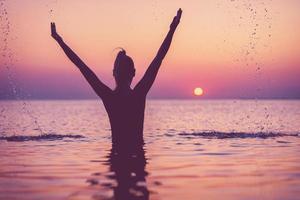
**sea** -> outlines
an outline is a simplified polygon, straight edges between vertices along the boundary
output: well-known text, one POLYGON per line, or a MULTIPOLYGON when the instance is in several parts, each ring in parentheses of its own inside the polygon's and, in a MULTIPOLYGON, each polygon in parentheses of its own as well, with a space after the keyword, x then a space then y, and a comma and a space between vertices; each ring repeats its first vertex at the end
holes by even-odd
POLYGON ((138 153, 129 155, 115 152, 112 146, 110 128, 108 117, 100 100, 56 100, 0 101, 0 199, 6 200, 15 199, 42 200, 64 199, 73 200, 82 199, 105 200, 120 199, 183 200, 216 199, 251 200, 256 199, 277 200, 295 200, 300 198, 300 100, 294 100, 156 100, 147 100, 145 113, 144 132, 144 146, 138 153))

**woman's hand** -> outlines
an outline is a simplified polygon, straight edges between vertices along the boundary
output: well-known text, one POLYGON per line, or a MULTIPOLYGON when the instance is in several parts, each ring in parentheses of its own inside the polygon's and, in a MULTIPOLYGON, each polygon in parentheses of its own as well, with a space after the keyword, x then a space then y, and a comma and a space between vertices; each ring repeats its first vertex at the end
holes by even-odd
POLYGON ((177 15, 174 17, 172 22, 170 26, 170 29, 176 29, 178 25, 180 22, 181 17, 182 13, 181 7, 177 12, 177 15))
POLYGON ((54 22, 51 22, 51 35, 56 41, 61 40, 61 38, 57 32, 56 31, 56 27, 54 22))

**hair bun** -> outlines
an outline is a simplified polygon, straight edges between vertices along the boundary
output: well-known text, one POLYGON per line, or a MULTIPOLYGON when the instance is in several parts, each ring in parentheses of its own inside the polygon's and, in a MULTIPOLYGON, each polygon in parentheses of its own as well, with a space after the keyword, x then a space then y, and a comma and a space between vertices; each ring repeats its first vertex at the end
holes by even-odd
POLYGON ((118 53, 122 56, 125 56, 126 55, 126 51, 123 49, 118 53))
POLYGON ((119 48, 122 49, 118 52, 115 62, 115 66, 117 66, 121 63, 119 62, 122 62, 122 59, 123 61, 126 56, 126 52, 123 48, 119 48))

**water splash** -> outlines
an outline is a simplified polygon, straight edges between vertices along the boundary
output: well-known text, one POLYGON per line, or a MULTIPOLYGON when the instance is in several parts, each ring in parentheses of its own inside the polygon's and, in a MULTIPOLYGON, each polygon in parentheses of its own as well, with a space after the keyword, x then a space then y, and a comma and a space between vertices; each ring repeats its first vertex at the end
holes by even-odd
MULTIPOLYGON (((10 87, 11 88, 14 99, 21 102, 21 108, 22 112, 28 115, 37 128, 35 129, 38 130, 40 134, 43 134, 43 130, 38 122, 37 117, 32 113, 30 109, 29 110, 30 105, 29 103, 25 101, 25 95, 22 95, 20 86, 18 86, 15 76, 12 69, 14 65, 15 62, 17 61, 14 54, 12 50, 9 46, 9 42, 12 38, 10 32, 11 34, 11 24, 9 20, 9 13, 7 8, 6 7, 6 2, 5 0, 1 0, 0 5, 0 17, 1 31, 3 35, 3 44, 2 42, 3 47, 1 49, 1 56, 3 61, 3 65, 7 73, 8 82, 10 87)), ((3 110, 0 114, 5 114, 3 110)))
POLYGON ((263 64, 260 60, 259 55, 260 57, 259 48, 264 49, 271 48, 270 40, 272 28, 272 21, 273 19, 271 9, 271 0, 267 1, 253 1, 249 0, 235 1, 230 0, 229 4, 230 6, 228 9, 230 13, 233 13, 232 19, 235 27, 236 26, 247 35, 247 40, 242 47, 240 53, 238 61, 242 61, 248 67, 254 67, 254 72, 258 72, 263 69, 263 64))
MULTIPOLYGON (((263 73, 265 69, 265 64, 262 56, 261 51, 272 51, 271 41, 272 23, 274 20, 274 12, 272 9, 272 0, 260 0, 256 1, 246 0, 240 0, 238 1, 232 0, 222 1, 218 4, 224 6, 231 18, 231 21, 228 21, 228 27, 241 32, 244 34, 245 40, 243 44, 237 49, 237 58, 232 59, 240 66, 243 66, 243 70, 247 70, 252 83, 258 83, 267 81, 263 78, 263 73)), ((262 124, 261 122, 253 117, 258 112, 262 114, 266 120, 271 116, 266 106, 263 110, 257 110, 258 106, 258 99, 264 97, 265 89, 264 85, 257 85, 254 92, 255 96, 256 107, 252 111, 253 115, 248 114, 243 118, 251 118, 255 121, 254 126, 262 131, 266 130, 271 124, 271 122, 262 124)), ((247 91, 243 91, 244 95, 248 95, 247 91)), ((225 40, 223 41, 230 44, 230 41, 225 40)), ((234 123, 241 123, 237 121, 234 123)), ((232 41, 232 46, 234 45, 232 41)))
POLYGON ((55 7, 57 6, 58 2, 58 0, 51 0, 49 1, 45 4, 49 14, 51 22, 52 21, 53 21, 54 16, 57 14, 57 9, 55 7))

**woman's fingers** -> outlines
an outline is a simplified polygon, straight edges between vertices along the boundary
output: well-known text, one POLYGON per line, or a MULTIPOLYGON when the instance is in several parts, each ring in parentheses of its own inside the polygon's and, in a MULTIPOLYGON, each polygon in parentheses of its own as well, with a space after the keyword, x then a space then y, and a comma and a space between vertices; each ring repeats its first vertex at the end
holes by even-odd
POLYGON ((178 11, 177 10, 177 15, 176 16, 178 20, 180 20, 182 13, 182 9, 180 7, 178 11))
POLYGON ((57 34, 56 31, 56 27, 54 22, 51 22, 51 31, 52 35, 56 35, 57 34))
POLYGON ((181 16, 182 12, 182 9, 180 7, 179 10, 177 12, 177 16, 181 16))
POLYGON ((55 23, 53 22, 51 22, 51 27, 55 28, 55 23))

